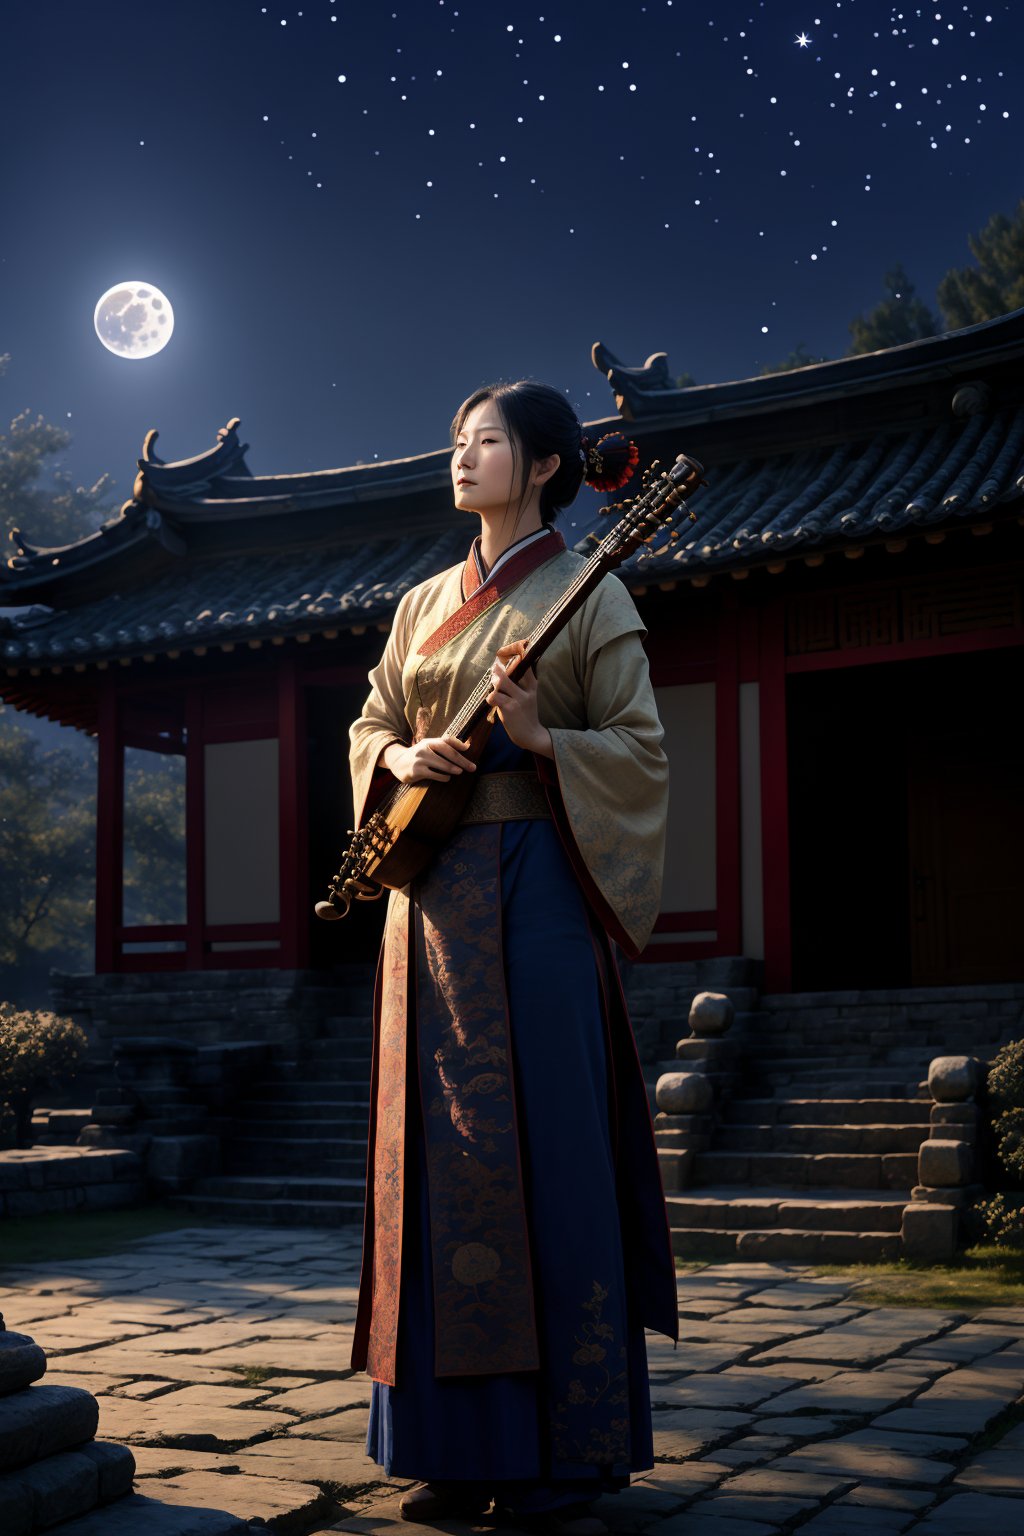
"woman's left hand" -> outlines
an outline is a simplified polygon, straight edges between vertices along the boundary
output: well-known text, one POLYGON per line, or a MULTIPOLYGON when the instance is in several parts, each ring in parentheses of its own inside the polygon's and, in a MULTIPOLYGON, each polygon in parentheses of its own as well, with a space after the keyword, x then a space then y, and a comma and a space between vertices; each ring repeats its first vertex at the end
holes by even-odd
POLYGON ((537 698, 537 677, 531 668, 519 679, 518 668, 509 669, 509 663, 520 660, 525 651, 525 642, 519 641, 499 649, 491 674, 492 688, 485 701, 488 705, 497 708, 498 716, 513 743, 523 749, 553 759, 554 755, 550 733, 539 721, 537 698))

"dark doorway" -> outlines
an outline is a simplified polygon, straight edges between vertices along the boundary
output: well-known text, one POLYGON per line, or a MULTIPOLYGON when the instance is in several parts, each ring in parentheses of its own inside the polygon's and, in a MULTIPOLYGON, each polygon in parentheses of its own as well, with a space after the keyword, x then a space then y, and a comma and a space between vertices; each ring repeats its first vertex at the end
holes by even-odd
POLYGON ((1020 980, 1024 971, 1024 748, 1016 710, 1024 682, 1024 650, 1011 648, 917 661, 835 669, 794 676, 788 682, 793 984, 799 990, 955 985, 1020 980))
POLYGON ((351 687, 309 686, 306 691, 310 884, 308 910, 311 967, 328 969, 340 964, 376 964, 383 932, 388 893, 372 903, 355 903, 346 917, 338 922, 326 922, 314 916, 314 903, 326 898, 330 880, 337 870, 353 824, 352 789, 348 763, 349 725, 362 708, 366 695, 366 683, 351 687))

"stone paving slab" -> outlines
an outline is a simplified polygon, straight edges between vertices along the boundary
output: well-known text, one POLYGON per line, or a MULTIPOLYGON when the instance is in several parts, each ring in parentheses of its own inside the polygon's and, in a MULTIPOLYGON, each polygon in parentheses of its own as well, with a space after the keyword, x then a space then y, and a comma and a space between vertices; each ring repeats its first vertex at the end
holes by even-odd
POLYGON ((831 1376, 825 1381, 805 1383, 772 1399, 771 1410, 774 1414, 801 1413, 822 1411, 833 1413, 879 1413, 919 1393, 930 1385, 930 1377, 919 1373, 912 1374, 908 1370, 844 1372, 831 1376))
POLYGON ((333 1512, 335 1503, 315 1484, 243 1473, 229 1474, 214 1471, 196 1470, 169 1477, 155 1474, 137 1476, 138 1491, 157 1499, 163 1504, 193 1508, 220 1508, 246 1521, 258 1518, 268 1521, 286 1522, 288 1529, 304 1529, 307 1522, 333 1512))
POLYGON ((227 1511, 207 1507, 186 1509, 136 1492, 100 1507, 90 1513, 63 1523, 57 1528, 62 1536, 143 1536, 220 1536, 249 1536, 250 1528, 246 1520, 227 1511))
POLYGON ((966 1440, 932 1435, 888 1433, 872 1429, 852 1432, 834 1439, 802 1446, 773 1465, 784 1470, 802 1471, 806 1470, 845 1475, 869 1482, 892 1481, 928 1486, 938 1484, 952 1478, 955 1469, 947 1458, 966 1445, 966 1440))
MULTIPOLYGON (((780 1536, 782 1529, 834 1536, 858 1532, 1002 1536, 1024 1526, 1024 1424, 988 1445, 979 1434, 1024 1393, 1024 1309, 993 1308, 974 1316, 930 1309, 866 1307, 854 1279, 815 1276, 798 1264, 714 1265, 679 1275, 682 1342, 648 1334, 656 1463, 620 1495, 600 1499, 600 1513, 616 1536, 780 1536)), ((232 1536, 257 1518, 292 1536, 337 1529, 377 1536, 412 1536, 417 1532, 514 1536, 517 1528, 488 1518, 418 1527, 399 1519, 398 1501, 407 1481, 387 1478, 364 1450, 370 1379, 349 1369, 361 1233, 238 1227, 187 1229, 134 1243, 128 1252, 77 1266, 37 1264, 15 1275, 0 1268, 0 1300, 10 1329, 30 1332, 51 1357, 45 1383, 93 1392, 99 1404, 99 1438, 130 1445, 137 1462, 136 1494, 60 1528, 62 1536, 232 1536)))
POLYGON ((978 1536, 1012 1536, 1020 1530, 1024 1516, 1024 1505, 1017 1499, 971 1493, 957 1494, 932 1510, 912 1529, 924 1536, 978 1536))
POLYGON ((776 1345, 752 1357, 753 1362, 791 1359, 826 1360, 832 1363, 869 1367, 911 1346, 944 1333, 958 1320, 955 1314, 919 1309, 878 1308, 859 1317, 811 1336, 776 1345))

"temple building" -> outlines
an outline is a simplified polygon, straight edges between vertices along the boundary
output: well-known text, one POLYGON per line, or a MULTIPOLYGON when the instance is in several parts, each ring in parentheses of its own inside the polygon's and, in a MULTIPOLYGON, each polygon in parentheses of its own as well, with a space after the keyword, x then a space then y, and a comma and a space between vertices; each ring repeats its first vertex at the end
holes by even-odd
MULTIPOLYGON (((1024 309, 991 322, 892 349, 732 383, 676 388, 664 353, 633 369, 595 345, 594 361, 614 392, 615 413, 587 427, 592 436, 625 425, 646 464, 684 452, 704 462, 708 483, 679 542, 658 541, 618 569, 641 610, 671 766, 671 816, 661 915, 645 961, 742 955, 764 963, 764 987, 775 992, 992 983, 1020 979, 1024 900, 1024 750, 1016 718, 1024 687, 1024 309)), ((352 825, 346 739, 403 591, 463 557, 474 527, 452 507, 448 449, 390 462, 280 476, 251 474, 235 419, 206 453, 164 463, 147 435, 131 500, 97 532, 63 549, 34 549, 22 536, 0 572, 0 626, 0 695, 13 706, 98 737, 96 972, 328 969, 375 953, 383 904, 361 906, 341 924, 313 918, 352 825), (146 922, 124 902, 126 804, 150 754, 173 759, 184 818, 180 867, 146 922)), ((605 503, 586 489, 558 524, 568 544, 585 552, 609 525, 605 503)))

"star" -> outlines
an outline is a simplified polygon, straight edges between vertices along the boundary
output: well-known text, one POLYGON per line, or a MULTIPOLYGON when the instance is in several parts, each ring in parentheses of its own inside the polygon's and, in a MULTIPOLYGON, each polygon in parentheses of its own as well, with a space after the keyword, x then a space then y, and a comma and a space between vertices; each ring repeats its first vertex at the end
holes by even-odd
POLYGON ((811 39, 806 33, 800 33, 795 40, 800 47, 805 48, 810 45, 811 39))

